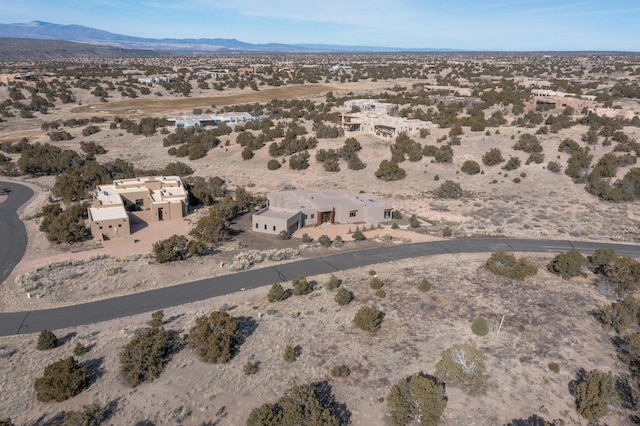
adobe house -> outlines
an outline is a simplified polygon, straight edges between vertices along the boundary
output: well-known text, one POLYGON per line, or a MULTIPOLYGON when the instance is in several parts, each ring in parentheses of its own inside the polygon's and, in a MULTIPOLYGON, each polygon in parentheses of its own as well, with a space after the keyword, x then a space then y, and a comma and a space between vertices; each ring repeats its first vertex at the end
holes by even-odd
POLYGON ((343 224, 354 223, 369 223, 376 227, 381 221, 391 219, 393 208, 389 205, 376 199, 368 194, 355 194, 338 191, 289 191, 275 192, 267 194, 268 206, 254 214, 252 218, 252 231, 278 235, 282 230, 291 233, 305 226, 315 226, 327 223, 339 223, 343 224))
POLYGON ((116 180, 110 185, 98 185, 93 194, 93 201, 88 210, 91 232, 94 239, 101 240, 127 236, 131 234, 130 225, 137 223, 148 223, 161 221, 182 219, 187 214, 188 197, 180 178, 176 176, 155 176, 116 180))

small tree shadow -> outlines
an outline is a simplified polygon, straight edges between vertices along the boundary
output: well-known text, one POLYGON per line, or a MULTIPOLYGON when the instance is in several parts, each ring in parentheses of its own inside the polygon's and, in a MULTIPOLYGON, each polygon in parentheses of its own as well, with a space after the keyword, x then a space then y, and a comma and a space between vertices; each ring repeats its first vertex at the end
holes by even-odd
POLYGON ((64 417, 65 412, 59 412, 52 417, 47 419, 47 414, 43 415, 34 422, 28 424, 31 426, 53 426, 58 425, 63 423, 64 417))
POLYGON ((351 413, 346 404, 344 403, 337 402, 333 394, 331 385, 327 380, 320 381, 311 383, 311 387, 315 390, 318 399, 323 406, 330 409, 334 415, 336 415, 340 420, 341 424, 350 424, 351 413))
POLYGON ((86 369, 89 381, 89 385, 92 385, 105 374, 105 370, 103 366, 104 361, 104 357, 100 357, 98 358, 91 359, 82 363, 82 367, 86 369))
POLYGON ((168 324, 177 320, 185 316, 185 314, 180 314, 169 317, 168 319, 167 319, 163 321, 163 324, 168 324))
POLYGON ((246 340, 249 337, 254 333, 257 328, 258 323, 256 322, 254 318, 245 316, 239 316, 238 319, 240 324, 239 329, 239 334, 237 340, 237 346, 241 346, 246 340))
POLYGON ((74 331, 69 333, 64 336, 57 339, 57 346, 62 346, 67 343, 71 341, 73 338, 77 336, 77 332, 74 331))

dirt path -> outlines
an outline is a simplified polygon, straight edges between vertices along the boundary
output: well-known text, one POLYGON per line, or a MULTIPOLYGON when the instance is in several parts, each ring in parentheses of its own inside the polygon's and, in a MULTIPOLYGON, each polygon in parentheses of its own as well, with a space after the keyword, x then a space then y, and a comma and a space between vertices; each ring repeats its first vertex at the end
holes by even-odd
POLYGON ((337 89, 331 86, 315 84, 288 86, 257 91, 246 91, 231 95, 210 97, 204 97, 165 99, 130 99, 122 101, 95 104, 72 108, 71 113, 83 113, 98 112, 114 113, 133 110, 137 112, 154 113, 177 110, 187 110, 200 107, 222 106, 245 103, 265 102, 274 99, 295 99, 306 96, 313 96, 337 89))

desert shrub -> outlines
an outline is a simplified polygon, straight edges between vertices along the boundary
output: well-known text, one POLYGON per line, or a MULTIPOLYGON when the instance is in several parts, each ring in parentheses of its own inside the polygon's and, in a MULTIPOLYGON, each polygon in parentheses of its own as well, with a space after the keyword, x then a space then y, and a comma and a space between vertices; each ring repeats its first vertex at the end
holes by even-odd
POLYGON ((337 235, 332 243, 332 247, 336 248, 340 248, 344 246, 344 241, 343 241, 341 236, 339 235, 337 235))
POLYGON ((292 155, 289 159, 289 167, 294 170, 303 170, 308 168, 309 164, 308 160, 310 156, 308 151, 304 151, 297 154, 292 155))
POLYGON ((505 276, 505 277, 513 279, 522 280, 529 276, 534 276, 537 272, 537 267, 529 262, 524 258, 517 259, 515 255, 501 251, 495 251, 486 262, 484 266, 486 269, 497 275, 505 276))
POLYGON ((277 160, 276 159, 272 159, 267 162, 267 168, 270 170, 276 170, 280 168, 281 167, 281 163, 277 160))
POLYGON ((274 283, 270 289, 267 296, 269 302, 274 303, 272 302, 282 301, 286 299, 287 298, 287 294, 286 292, 280 283, 274 283))
POLYGON ((559 373, 560 371, 560 366, 558 363, 554 362, 549 362, 548 365, 549 370, 555 373, 559 373))
POLYGON ((389 411, 391 424, 395 426, 403 426, 411 424, 418 420, 422 426, 436 426, 439 422, 448 401, 445 390, 445 384, 433 376, 427 375, 423 373, 418 373, 405 378, 400 379, 391 389, 387 397, 387 404, 389 411))
POLYGON ((352 292, 343 287, 340 287, 337 292, 335 298, 336 304, 337 302, 340 306, 344 306, 348 304, 353 300, 354 296, 352 292))
POLYGON ((587 267, 587 260, 578 249, 572 249, 565 253, 560 253, 557 255, 548 263, 547 268, 550 272, 561 276, 566 279, 576 276, 580 276, 584 275, 583 268, 587 267))
POLYGON ((622 332, 629 327, 637 326, 640 322, 640 300, 630 296, 628 296, 623 299, 615 302, 607 306, 598 309, 594 312, 594 316, 603 324, 613 327, 618 333, 622 332))
POLYGON ((333 290, 337 288, 341 285, 342 280, 332 274, 328 281, 325 287, 329 290, 333 290))
POLYGON ((307 244, 312 242, 313 240, 314 239, 307 234, 309 233, 304 233, 302 236, 302 242, 307 244))
POLYGON ((79 357, 83 356, 84 355, 88 352, 88 348, 84 345, 82 343, 78 342, 74 348, 73 351, 74 356, 79 357))
POLYGON ((383 283, 379 278, 375 277, 370 280, 370 287, 375 290, 382 288, 384 284, 383 283))
POLYGON ((39 335, 37 345, 37 350, 46 350, 51 349, 56 347, 58 342, 57 337, 54 333, 48 330, 43 330, 39 335))
POLYGON ((291 239, 291 234, 286 230, 282 230, 278 235, 279 239, 282 240, 287 240, 291 239))
POLYGON ((49 241, 60 243, 72 243, 86 240, 89 236, 89 230, 84 223, 83 217, 86 212, 86 205, 77 203, 70 206, 65 210, 58 204, 53 204, 45 205, 42 209, 43 220, 40 225, 39 230, 46 233, 49 241))
POLYGON ((409 226, 412 228, 418 228, 420 227, 420 223, 417 218, 415 214, 413 214, 409 219, 409 226))
POLYGON ((267 403, 252 410, 245 425, 250 426, 308 425, 337 426, 348 423, 336 415, 330 407, 344 404, 337 404, 328 384, 320 383, 295 385, 286 391, 282 397, 275 404, 267 403))
POLYGON ((462 172, 468 175, 475 175, 481 172, 480 166, 476 161, 470 160, 468 160, 463 163, 461 170, 462 172))
POLYGON ((301 274, 292 280, 293 290, 293 294, 297 296, 305 295, 311 293, 313 289, 312 287, 304 275, 301 274))
POLYGON ((437 153, 439 148, 437 146, 433 145, 425 145, 423 148, 423 156, 430 157, 435 157, 436 153, 437 153))
POLYGON ((444 199, 458 199, 462 197, 463 193, 462 189, 459 183, 449 180, 448 180, 443 183, 440 186, 436 191, 436 197, 444 199))
POLYGON ((339 365, 337 365, 331 368, 331 375, 334 377, 348 377, 350 374, 350 369, 347 365, 343 364, 339 365))
POLYGON ((190 240, 186 237, 182 235, 174 235, 167 239, 159 241, 153 244, 153 251, 156 262, 163 263, 184 260, 194 255, 200 256, 204 254, 206 249, 204 245, 201 241, 194 240, 190 240))
POLYGON ((534 152, 535 153, 531 153, 527 159, 525 164, 535 163, 536 164, 542 164, 545 158, 544 153, 534 152))
POLYGON ((136 332, 134 338, 122 348, 119 354, 120 375, 127 386, 134 387, 145 381, 151 381, 157 378, 163 370, 169 359, 173 345, 173 340, 171 336, 167 331, 160 327, 147 327, 136 332))
POLYGON ((434 161, 437 163, 451 163, 453 160, 453 150, 450 146, 446 145, 439 147, 437 151, 434 156, 434 161))
POLYGON ((406 171, 399 167, 397 163, 387 160, 382 160, 379 166, 378 170, 376 170, 375 175, 376 177, 385 181, 392 181, 401 180, 406 177, 406 171))
POLYGON ((486 393, 488 376, 485 365, 486 355, 484 351, 472 345, 466 344, 456 344, 441 353, 441 359, 436 365, 436 376, 450 385, 460 387, 471 395, 477 395, 486 393))
POLYGON ((504 170, 515 170, 519 168, 521 164, 521 162, 520 158, 516 157, 510 157, 509 159, 503 167, 504 170))
POLYGON ((354 322, 359 329, 366 331, 373 332, 379 329, 381 325, 383 315, 381 311, 374 307, 370 306, 362 306, 354 316, 354 322))
POLYGON ((385 298, 386 296, 386 291, 385 293, 384 289, 380 288, 381 289, 377 289, 375 292, 376 297, 381 298, 385 298))
POLYGON ((550 161, 547 165, 547 169, 555 173, 558 173, 562 171, 562 167, 558 162, 554 161, 550 161))
POLYGON ((573 152, 568 160, 565 170, 565 174, 571 177, 576 182, 583 182, 589 173, 591 162, 593 158, 589 148, 585 147, 584 149, 579 149, 573 152))
POLYGON ((486 336, 489 332, 489 326, 488 322, 485 317, 479 316, 473 321, 471 328, 473 333, 478 336, 486 336))
POLYGON ((152 312, 151 317, 152 318, 148 323, 150 327, 160 327, 163 325, 164 321, 164 314, 163 310, 160 310, 152 312))
POLYGON ((597 370, 593 370, 586 372, 579 380, 575 390, 575 401, 578 412, 589 421, 596 422, 609 411, 608 406, 616 396, 616 379, 610 372, 604 373, 597 370))
POLYGON ((80 143, 80 147, 82 151, 90 156, 100 155, 102 154, 106 154, 107 152, 104 147, 99 144, 95 142, 89 142, 81 141, 80 143))
POLYGON ((482 158, 483 163, 488 166, 496 165, 505 161, 499 149, 497 148, 492 148, 484 154, 482 158))
POLYGON ((67 357, 69 358, 59 360, 45 367, 43 376, 36 379, 34 385, 34 389, 36 393, 36 398, 40 401, 46 402, 54 400, 60 402, 68 399, 78 394, 88 387, 89 381, 86 370, 78 364, 74 357, 67 357))
POLYGON ((191 328, 188 337, 188 344, 196 351, 203 361, 211 363, 225 363, 232 359, 237 349, 240 323, 238 319, 230 315, 226 312, 214 311, 208 316, 197 317, 195 326, 191 328))
POLYGON ((283 359, 288 362, 290 363, 295 362, 298 358, 300 350, 299 347, 295 346, 291 344, 287 344, 283 352, 283 359))
POLYGON ((358 230, 352 234, 352 238, 357 241, 362 241, 366 240, 366 237, 362 231, 358 230))
POLYGON ((425 292, 429 291, 431 289, 431 285, 429 281, 425 278, 424 279, 423 278, 418 286, 418 287, 420 291, 425 292))
POLYGON ((178 161, 176 162, 168 163, 163 170, 162 174, 166 176, 174 176, 185 177, 190 175, 194 173, 193 169, 188 165, 182 162, 178 161))
POLYGON ((323 246, 325 247, 329 247, 332 243, 331 238, 324 234, 319 237, 318 238, 318 243, 323 246))
POLYGON ((65 412, 60 426, 97 426, 103 423, 108 418, 108 407, 104 407, 96 403, 89 405, 83 405, 82 410, 65 412))
POLYGON ((243 367, 243 373, 246 375, 251 375, 256 374, 259 370, 259 363, 257 362, 253 362, 249 360, 243 367))
POLYGON ((604 250, 597 250, 594 254, 595 258, 589 257, 590 267, 597 276, 595 283, 597 287, 600 291, 612 293, 618 297, 622 297, 638 290, 638 282, 640 282, 640 263, 634 259, 629 257, 618 257, 613 250, 608 253, 604 250))
POLYGON ((516 144, 512 148, 516 150, 521 150, 528 153, 538 153, 543 151, 543 147, 539 141, 534 135, 524 133, 519 136, 518 142, 517 140, 516 144))

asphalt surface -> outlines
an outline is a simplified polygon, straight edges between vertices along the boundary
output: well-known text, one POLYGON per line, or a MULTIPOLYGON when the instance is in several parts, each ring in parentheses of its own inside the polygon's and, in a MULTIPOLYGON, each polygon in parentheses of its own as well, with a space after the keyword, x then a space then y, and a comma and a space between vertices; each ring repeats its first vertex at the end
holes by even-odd
POLYGON ((0 181, 0 188, 6 189, 8 194, 8 198, 0 204, 0 283, 2 283, 22 258, 26 250, 27 244, 27 234, 23 223, 18 216, 16 210, 33 196, 33 191, 28 187, 11 182, 0 181))
POLYGON ((490 252, 501 250, 509 252, 543 252, 554 253, 563 252, 575 248, 586 254, 590 254, 597 248, 612 248, 621 256, 640 257, 640 246, 623 244, 552 240, 506 239, 497 238, 480 238, 397 245, 366 250, 342 253, 217 277, 110 299, 60 308, 25 312, 0 313, 0 336, 39 332, 45 329, 52 330, 109 320, 171 307, 280 282, 288 281, 300 274, 310 276, 415 257, 444 254, 490 252))

